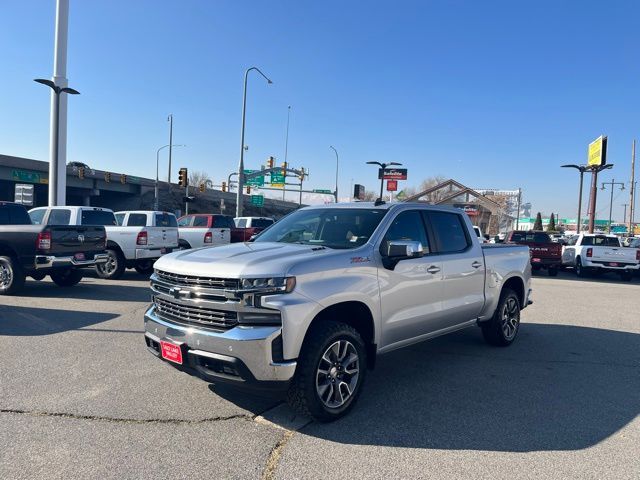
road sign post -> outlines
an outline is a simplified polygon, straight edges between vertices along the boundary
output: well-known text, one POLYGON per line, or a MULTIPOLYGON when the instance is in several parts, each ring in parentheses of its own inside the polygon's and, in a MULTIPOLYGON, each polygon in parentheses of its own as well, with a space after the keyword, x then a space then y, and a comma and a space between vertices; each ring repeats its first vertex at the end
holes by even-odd
POLYGON ((263 207, 264 203, 264 196, 262 195, 251 195, 251 205, 258 207, 263 207))
POLYGON ((15 184, 15 202, 27 206, 34 206, 34 184, 15 184))

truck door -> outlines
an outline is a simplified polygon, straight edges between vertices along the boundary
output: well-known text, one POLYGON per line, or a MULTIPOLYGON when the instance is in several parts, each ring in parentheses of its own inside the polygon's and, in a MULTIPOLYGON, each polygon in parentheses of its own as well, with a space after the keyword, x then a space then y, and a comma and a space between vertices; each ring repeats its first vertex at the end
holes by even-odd
POLYGON ((382 331, 382 347, 398 344, 439 329, 441 324, 442 264, 439 258, 432 255, 422 215, 419 210, 408 210, 399 213, 390 224, 379 246, 380 255, 385 256, 388 242, 395 240, 419 241, 423 246, 425 254, 422 258, 403 260, 397 263, 393 269, 379 267, 379 279, 382 317, 384 324, 382 331))
POLYGON ((451 212, 431 210, 423 212, 428 228, 435 241, 433 248, 434 254, 442 264, 442 282, 443 286, 442 305, 442 317, 445 323, 445 327, 451 327, 478 318, 483 308, 485 299, 484 295, 485 281, 485 264, 481 246, 477 242, 473 242, 471 236, 470 223, 465 221, 462 215, 451 212))

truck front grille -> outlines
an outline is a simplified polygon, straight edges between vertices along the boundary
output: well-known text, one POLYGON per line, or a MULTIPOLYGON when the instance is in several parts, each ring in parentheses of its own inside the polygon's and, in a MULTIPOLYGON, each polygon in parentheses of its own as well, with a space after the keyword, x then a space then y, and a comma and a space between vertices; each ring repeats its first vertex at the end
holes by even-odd
POLYGON ((157 315, 161 317, 179 324, 217 330, 227 330, 232 328, 238 324, 238 320, 236 312, 206 308, 195 305, 185 305, 170 301, 156 296, 154 300, 157 315))
POLYGON ((205 277, 189 275, 176 274, 160 270, 156 270, 157 277, 161 280, 177 286, 197 286, 222 289, 239 290, 239 280, 235 279, 208 277, 205 277))

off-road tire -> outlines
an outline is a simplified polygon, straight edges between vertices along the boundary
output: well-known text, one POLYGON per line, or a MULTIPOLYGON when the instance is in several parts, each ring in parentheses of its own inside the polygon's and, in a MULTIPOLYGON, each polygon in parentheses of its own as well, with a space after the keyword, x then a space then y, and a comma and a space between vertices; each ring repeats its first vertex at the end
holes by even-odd
POLYGON ((97 275, 101 278, 106 279, 119 279, 124 273, 126 266, 125 258, 119 250, 113 248, 109 248, 105 251, 109 256, 107 263, 98 265, 95 267, 97 275))
POLYGON ((83 277, 83 273, 78 269, 64 268, 66 269, 59 269, 50 273, 50 277, 55 284, 61 287, 70 287, 74 286, 80 282, 83 277))
POLYGON ((512 290, 508 289, 504 289, 501 293, 500 300, 492 318, 489 320, 480 324, 483 336, 486 342, 492 345, 505 347, 511 345, 515 340, 519 331, 520 323, 520 309, 521 311, 520 301, 516 293, 512 290), (512 336, 506 334, 505 329, 505 321, 504 316, 506 307, 515 305, 517 321, 515 323, 515 331, 512 336))
POLYGON ((340 322, 326 320, 314 325, 309 332, 301 350, 295 374, 287 393, 287 401, 292 408, 302 414, 308 415, 320 422, 330 422, 345 416, 355 404, 362 390, 365 378, 367 366, 366 349, 365 344, 359 332, 349 325, 340 322), (354 346, 358 356, 358 377, 356 385, 345 404, 337 408, 329 408, 323 403, 316 389, 316 381, 318 369, 323 355, 330 346, 340 340, 346 340, 354 346))
POLYGON ((25 274, 21 266, 17 260, 9 256, 0 256, 0 295, 10 295, 14 294, 23 288, 25 281, 25 274))

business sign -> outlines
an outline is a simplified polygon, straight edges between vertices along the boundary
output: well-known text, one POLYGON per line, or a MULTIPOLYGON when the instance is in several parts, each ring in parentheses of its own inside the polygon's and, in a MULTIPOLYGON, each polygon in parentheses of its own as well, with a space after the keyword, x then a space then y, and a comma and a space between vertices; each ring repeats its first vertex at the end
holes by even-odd
POLYGON ((272 187, 279 188, 283 188, 285 184, 286 175, 282 172, 276 173, 278 172, 271 172, 270 175, 270 183, 272 187))
POLYGON ((379 168, 379 174, 378 179, 393 180, 407 180, 407 169, 388 168, 384 170, 379 168))
POLYGON ((257 187, 263 187, 265 182, 264 175, 258 175, 247 177, 247 175, 253 174, 259 172, 258 170, 254 170, 244 169, 245 181, 245 185, 257 187))
POLYGON ((34 206, 34 184, 15 184, 15 203, 21 204, 27 206, 34 206))
POLYGON ((397 190, 398 185, 397 180, 388 180, 387 183, 387 191, 392 192, 398 191, 397 190))
POLYGON ((263 207, 264 203, 264 196, 262 195, 251 195, 251 205, 259 207, 263 207))
POLYGON ((601 136, 589 144, 588 151, 588 162, 587 162, 590 167, 597 167, 601 166, 606 165, 607 141, 607 136, 601 136))
POLYGON ((355 184, 354 187, 353 198, 359 200, 364 200, 365 196, 365 188, 363 185, 359 184, 355 184))
POLYGON ((13 181, 18 181, 28 183, 48 184, 48 179, 38 172, 23 170, 15 169, 11 172, 13 181))

